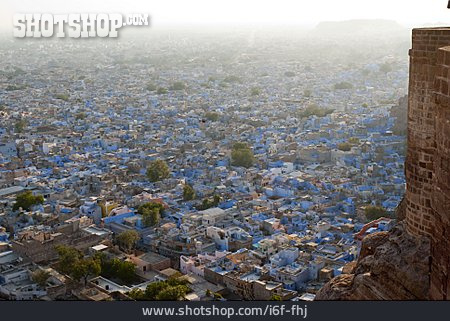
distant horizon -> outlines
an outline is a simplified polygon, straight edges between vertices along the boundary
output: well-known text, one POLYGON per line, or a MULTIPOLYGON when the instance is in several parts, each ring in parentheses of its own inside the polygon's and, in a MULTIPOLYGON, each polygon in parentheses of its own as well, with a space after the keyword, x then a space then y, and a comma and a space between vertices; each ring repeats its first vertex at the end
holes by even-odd
POLYGON ((225 1, 191 0, 187 1, 183 0, 125 0, 81 0, 74 2, 65 2, 53 0, 2 0, 0 4, 0 31, 12 31, 12 16, 16 13, 121 13, 148 13, 152 19, 152 28, 231 27, 277 27, 294 26, 306 28, 312 28, 321 22, 331 21, 368 20, 387 20, 394 21, 407 28, 425 26, 450 25, 450 11, 447 7, 446 1, 412 0, 380 0, 368 7, 367 2, 356 0, 343 0, 339 1, 329 0, 314 1, 306 0, 231 0, 225 1))
MULTIPOLYGON (((310 31, 315 29, 320 25, 325 23, 366 22, 374 22, 379 21, 381 27, 383 22, 390 22, 398 24, 399 27, 408 30, 416 28, 450 27, 450 23, 440 22, 432 22, 412 24, 405 24, 395 20, 379 18, 375 18, 373 19, 356 19, 334 20, 325 20, 310 24, 290 23, 275 23, 271 24, 263 23, 242 23, 234 24, 228 23, 218 24, 196 23, 198 24, 180 23, 164 24, 156 25, 152 22, 148 31, 152 30, 161 31, 187 31, 191 30, 196 32, 201 31, 208 33, 218 31, 220 32, 229 30, 230 31, 242 30, 242 31, 259 29, 263 30, 270 29, 274 31, 290 28, 294 31, 310 31), (206 31, 201 29, 205 27, 209 27, 206 31)), ((4 36, 5 35, 13 32, 13 26, 11 21, 11 27, 9 28, 0 27, 0 35, 4 36)), ((142 29, 133 29, 141 33, 146 30, 142 29)))

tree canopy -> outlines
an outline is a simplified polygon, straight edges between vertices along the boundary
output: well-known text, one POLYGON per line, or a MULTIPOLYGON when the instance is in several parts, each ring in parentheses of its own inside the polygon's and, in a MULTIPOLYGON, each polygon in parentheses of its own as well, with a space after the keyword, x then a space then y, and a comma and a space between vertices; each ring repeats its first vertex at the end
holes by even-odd
POLYGON ((350 151, 352 146, 349 142, 346 142, 338 144, 337 148, 342 151, 350 151))
POLYGON ((380 206, 367 206, 364 211, 365 213, 366 218, 370 221, 372 221, 382 217, 386 217, 389 216, 389 215, 386 209, 380 206))
POLYGON ((137 212, 142 215, 143 219, 143 222, 144 226, 148 227, 150 226, 154 226, 160 222, 161 216, 164 212, 164 207, 162 204, 150 202, 146 203, 139 206, 137 212))
POLYGON ((56 250, 59 256, 58 264, 57 264, 60 271, 70 276, 77 281, 83 279, 85 284, 87 284, 88 278, 96 276, 100 274, 101 270, 100 262, 93 258, 85 258, 81 252, 74 248, 62 245, 56 246, 56 250))
POLYGON ((136 267, 134 263, 128 261, 124 261, 117 258, 110 259, 103 253, 97 253, 94 257, 96 261, 98 261, 100 265, 101 270, 100 275, 106 278, 110 279, 119 280, 124 283, 130 284, 138 279, 138 277, 135 272, 136 267))
POLYGON ((135 246, 137 242, 140 238, 139 234, 134 230, 128 230, 119 234, 116 238, 116 240, 121 248, 128 252, 129 251, 135 246))
POLYGON ((186 183, 183 187, 183 199, 184 201, 188 201, 192 200, 196 198, 196 194, 195 191, 191 185, 187 184, 186 183))
POLYGON ((322 108, 315 104, 312 104, 300 111, 299 116, 301 118, 307 118, 311 116, 324 117, 332 113, 333 113, 333 109, 322 108))
POLYGON ((359 144, 360 141, 359 138, 355 137, 352 137, 348 139, 348 142, 351 144, 359 144))
POLYGON ((351 83, 343 81, 343 82, 336 83, 334 86, 334 89, 337 90, 343 90, 352 89, 353 87, 353 85, 351 83))
POLYGON ((60 245, 55 248, 59 256, 58 265, 58 269, 62 272, 66 274, 70 274, 71 270, 71 269, 76 262, 83 257, 82 253, 76 249, 71 247, 60 245))
POLYGON ((75 114, 75 119, 78 120, 82 120, 86 119, 87 116, 86 113, 82 112, 77 112, 79 113, 75 114))
POLYGON ((148 178, 152 182, 156 182, 164 179, 169 177, 170 173, 170 170, 166 162, 163 160, 157 159, 159 160, 152 161, 149 166, 146 173, 148 178))
POLYGON ((41 195, 36 195, 36 196, 30 191, 26 191, 16 196, 16 201, 13 206, 13 211, 15 211, 21 208, 25 210, 30 210, 33 205, 42 204, 43 204, 44 200, 43 196, 41 195))
POLYGON ((27 125, 27 124, 26 120, 22 119, 21 119, 17 121, 14 126, 14 129, 16 133, 22 133, 27 125))
POLYGON ((170 88, 172 90, 183 90, 187 87, 186 86, 183 82, 179 81, 175 81, 177 82, 174 82, 170 88))
POLYGON ((215 122, 219 120, 219 114, 215 112, 206 112, 205 115, 205 117, 207 120, 215 122))
POLYGON ((187 281, 175 278, 171 278, 164 281, 159 281, 151 283, 147 286, 145 291, 138 289, 134 289, 127 294, 135 300, 153 300, 174 301, 182 299, 185 295, 192 290, 187 286, 187 281))
POLYGON ((70 276, 77 281, 83 280, 86 285, 89 278, 101 275, 107 278, 117 279, 128 284, 136 280, 135 265, 131 262, 121 260, 117 258, 109 259, 104 253, 98 253, 92 257, 85 257, 81 252, 74 248, 67 246, 60 245, 55 248, 59 256, 57 267, 59 271, 70 276))
POLYGON ((157 89, 157 93, 158 95, 163 94, 167 94, 168 92, 166 88, 160 87, 157 89))
POLYGON ((50 276, 50 273, 44 270, 38 269, 32 273, 31 278, 35 283, 42 287, 43 287, 46 285, 48 280, 50 276))
POLYGON ((71 272, 71 276, 77 281, 78 281, 83 278, 85 286, 87 284, 88 278, 92 276, 92 277, 97 276, 100 274, 101 270, 100 262, 92 258, 83 258, 76 261, 76 262, 73 266, 71 272))
POLYGON ((252 150, 244 143, 238 142, 233 145, 233 146, 231 154, 231 164, 232 166, 236 166, 248 168, 252 166, 254 162, 254 155, 252 150))
POLYGON ((282 301, 282 300, 281 296, 274 294, 270 297, 270 301, 282 301))
POLYGON ((261 91, 258 87, 254 87, 250 89, 252 90, 250 91, 252 96, 259 96, 261 92, 261 91))
POLYGON ((157 90, 157 86, 153 83, 147 83, 146 88, 148 91, 155 91, 157 90))
POLYGON ((214 195, 214 196, 212 199, 208 198, 203 199, 202 203, 195 208, 198 210, 205 210, 213 207, 217 207, 219 204, 221 200, 221 197, 218 195, 214 195))
POLYGON ((69 99, 69 95, 65 93, 59 93, 55 95, 55 98, 58 99, 65 100, 63 101, 68 101, 69 99))

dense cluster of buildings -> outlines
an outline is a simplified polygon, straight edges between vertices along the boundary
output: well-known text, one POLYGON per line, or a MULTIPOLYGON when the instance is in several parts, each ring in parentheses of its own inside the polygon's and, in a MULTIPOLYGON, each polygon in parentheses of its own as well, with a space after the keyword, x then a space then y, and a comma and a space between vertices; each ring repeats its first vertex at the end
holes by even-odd
POLYGON ((405 92, 407 67, 403 60, 391 55, 382 55, 370 63, 356 60, 350 64, 342 62, 342 54, 332 59, 325 57, 281 59, 264 43, 237 39, 239 46, 214 41, 192 40, 199 48, 188 52, 168 37, 152 43, 151 47, 118 41, 115 50, 105 49, 111 44, 97 43, 90 48, 79 43, 13 43, 1 48, 0 110, 0 297, 8 299, 76 299, 97 300, 128 299, 128 292, 174 276, 186 279, 192 291, 184 299, 201 300, 216 298, 255 300, 310 300, 321 286, 331 278, 345 272, 346 265, 357 258, 361 238, 368 233, 390 228, 395 210, 405 191, 404 167, 405 139, 395 131, 396 118, 391 116, 391 109, 405 92), (132 262, 139 278, 132 284, 121 284, 102 275, 92 277, 87 284, 74 282, 57 268, 58 255, 54 247, 59 245, 73 247, 89 255, 101 252, 118 259, 132 262), (254 156, 251 167, 231 165, 233 145, 237 142, 246 143, 254 156), (137 209, 147 203, 163 204, 164 212, 157 225, 148 226, 137 209), (154 160, 164 160, 170 168, 169 178, 150 183, 145 171, 154 160), (123 252, 117 245, 117 235, 128 230, 138 231, 139 239, 133 252, 123 252), (34 205, 28 210, 13 208, 18 196, 28 191, 44 198, 44 203, 34 205), (364 209, 371 206, 383 207, 387 217, 369 225, 364 209), (50 276, 45 284, 37 284, 30 276, 38 269, 48 271, 50 276), (221 201, 206 209, 199 209, 199 203, 215 196, 221 201), (192 186, 197 197, 186 201, 182 194, 186 185, 192 186), (40 52, 25 59, 26 52, 34 46, 40 46, 40 52), (354 84, 347 88, 335 84, 354 84))

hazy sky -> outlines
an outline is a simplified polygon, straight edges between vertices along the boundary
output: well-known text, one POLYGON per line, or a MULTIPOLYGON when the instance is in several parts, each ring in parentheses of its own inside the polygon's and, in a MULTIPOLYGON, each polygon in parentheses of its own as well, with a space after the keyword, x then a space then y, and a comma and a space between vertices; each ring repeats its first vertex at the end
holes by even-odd
POLYGON ((324 20, 372 19, 377 18, 395 20, 407 26, 427 23, 446 22, 450 23, 450 9, 447 9, 447 0, 71 0, 0 0, 0 22, 3 27, 12 28, 12 14, 17 12, 28 13, 81 13, 86 12, 125 13, 149 13, 154 27, 170 25, 201 25, 205 24, 220 25, 253 24, 261 25, 288 24, 311 25, 324 20))

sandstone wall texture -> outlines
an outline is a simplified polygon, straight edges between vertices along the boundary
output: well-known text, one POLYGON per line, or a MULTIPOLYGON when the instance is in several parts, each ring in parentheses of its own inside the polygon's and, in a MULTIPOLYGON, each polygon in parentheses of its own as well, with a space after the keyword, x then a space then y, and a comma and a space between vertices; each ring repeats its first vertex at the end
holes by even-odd
MULTIPOLYGON (((450 83, 450 47, 443 47, 438 50, 437 55, 437 64, 434 85, 435 90, 434 97, 435 119, 435 139, 434 172, 433 182, 434 190, 432 204, 434 215, 433 231, 431 237, 431 274, 430 299, 437 300, 450 300, 450 192, 450 83)), ((445 33, 450 35, 450 29, 445 33)))
POLYGON ((433 232, 434 221, 434 212, 432 206, 432 200, 434 193, 434 178, 435 174, 434 161, 436 150, 435 130, 436 124, 435 118, 436 114, 436 108, 434 96, 435 88, 435 78, 437 67, 437 54, 439 48, 450 45, 450 28, 429 28, 425 29, 414 29, 412 36, 412 47, 410 54, 409 96, 408 113, 408 149, 405 169, 407 182, 406 201, 407 208, 406 213, 407 231, 413 235, 424 235, 431 236, 433 232))
POLYGON ((413 30, 410 58, 409 99, 408 112, 408 149, 406 163, 406 178, 407 182, 406 201, 406 215, 407 231, 412 235, 424 235, 431 238, 431 274, 430 299, 450 300, 450 281, 449 277, 450 265, 450 205, 450 106, 449 102, 450 28, 426 28, 413 30))

